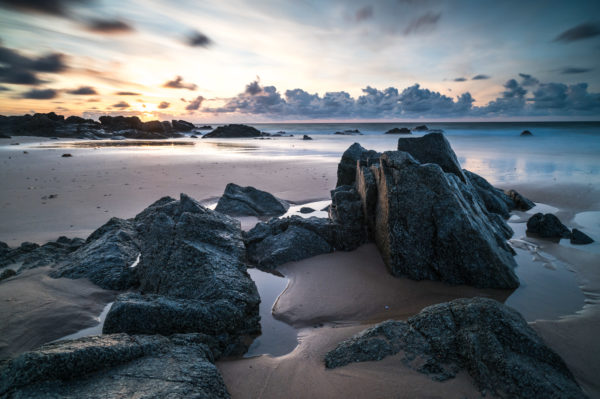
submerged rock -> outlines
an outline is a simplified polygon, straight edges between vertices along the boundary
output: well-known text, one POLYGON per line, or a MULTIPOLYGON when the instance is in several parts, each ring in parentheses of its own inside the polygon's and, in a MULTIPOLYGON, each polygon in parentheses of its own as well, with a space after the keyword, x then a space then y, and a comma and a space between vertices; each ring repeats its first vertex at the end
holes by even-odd
POLYGON ((563 224, 560 221, 555 215, 551 214, 536 213, 527 220, 527 232, 536 234, 543 238, 571 238, 571 231, 563 224))
POLYGON ((593 243, 594 241, 593 239, 584 233, 577 229, 573 229, 572 231, 570 240, 571 244, 580 245, 584 245, 593 243))
POLYGON ((207 344, 211 339, 200 334, 175 335, 169 338, 158 336, 129 336, 125 334, 115 334, 51 343, 33 351, 22 354, 4 363, 0 369, 0 396, 16 398, 66 397, 79 398, 149 397, 158 398, 229 398, 224 382, 214 363, 214 356, 207 344))
POLYGON ((261 137, 261 132, 253 127, 245 125, 239 124, 229 124, 231 125, 221 126, 217 127, 216 129, 202 136, 202 138, 235 138, 256 137, 261 137))
POLYGON ((267 192, 259 190, 253 187, 242 187, 230 182, 226 187, 223 195, 219 200, 215 209, 217 211, 232 216, 278 216, 284 214, 289 207, 288 203, 275 197, 271 194, 267 192))
POLYGON ((385 132, 385 134, 411 134, 411 130, 407 128, 403 127, 401 128, 393 128, 385 132))
POLYGON ((440 382, 454 377, 460 369, 467 370, 481 391, 489 391, 494 395, 510 398, 586 398, 562 359, 546 345, 518 312, 494 300, 482 298, 456 300, 428 307, 405 322, 388 320, 362 332, 350 339, 341 343, 324 357, 326 368, 340 367, 349 363, 378 360, 400 353, 406 365, 440 382))

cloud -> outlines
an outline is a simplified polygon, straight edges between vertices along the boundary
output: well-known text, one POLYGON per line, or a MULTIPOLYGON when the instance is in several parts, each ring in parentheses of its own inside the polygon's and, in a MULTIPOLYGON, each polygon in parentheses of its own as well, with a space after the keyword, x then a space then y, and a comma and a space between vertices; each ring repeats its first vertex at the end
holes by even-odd
POLYGON ((256 95, 262 92, 262 89, 259 84, 258 80, 256 80, 247 85, 246 88, 245 93, 248 94, 252 95, 256 95))
POLYGON ((115 93, 115 94, 121 96, 136 96, 140 95, 140 93, 127 91, 120 91, 115 93))
POLYGON ((522 78, 522 82, 521 85, 524 86, 534 86, 539 84, 539 80, 535 78, 531 75, 520 73, 519 72, 519 76, 522 78))
POLYGON ((366 20, 367 20, 373 17, 373 8, 371 5, 367 5, 357 10, 355 16, 356 21, 359 22, 366 20))
POLYGON ((471 80, 485 80, 490 79, 490 76, 483 74, 477 74, 479 75, 475 75, 471 80))
POLYGON ((131 25, 124 21, 116 19, 91 19, 85 23, 86 29, 93 32, 97 33, 108 34, 114 34, 129 33, 134 31, 134 29, 131 25))
POLYGON ((457 77, 459 78, 455 78, 454 81, 455 82, 465 82, 467 79, 463 77, 457 77))
POLYGON ((170 104, 169 102, 163 101, 158 105, 159 110, 160 109, 165 109, 169 108, 170 104))
POLYGON ((119 108, 123 109, 131 107, 130 106, 127 102, 123 101, 121 101, 117 103, 112 105, 113 108, 119 108))
POLYGON ((576 26, 563 32, 554 39, 555 42, 564 42, 566 43, 586 39, 594 37, 600 35, 600 23, 584 23, 576 26))
POLYGON ((60 53, 52 53, 37 57, 30 57, 23 55, 18 51, 0 45, 0 82, 14 84, 19 84, 32 85, 44 82, 36 75, 39 73, 59 73, 64 71, 68 68, 65 62, 65 56, 60 53))
POLYGON ((177 76, 174 80, 168 81, 164 84, 163 83, 163 87, 170 88, 183 89, 187 89, 192 91, 197 89, 197 85, 196 85, 192 83, 187 83, 183 82, 183 78, 181 76, 177 76))
POLYGON ((189 35, 187 39, 187 44, 193 47, 207 47, 211 45, 213 43, 211 39, 203 33, 196 31, 189 35))
POLYGON ((70 12, 69 8, 73 5, 91 3, 89 0, 0 0, 0 6, 13 9, 21 12, 30 13, 40 13, 58 16, 67 16, 70 12))
POLYGON ((565 67, 559 72, 562 74, 579 74, 589 72, 593 70, 593 68, 587 68, 569 67, 565 67))
POLYGON ((427 33, 433 30, 439 21, 442 13, 437 13, 427 12, 427 13, 411 21, 404 31, 404 35, 407 36, 413 34, 423 33, 427 33))
POLYGON ((53 89, 32 89, 32 90, 25 92, 21 94, 21 98, 26 99, 52 99, 57 97, 60 91, 53 89))
POLYGON ((80 86, 79 88, 67 91, 68 94, 77 95, 94 95, 98 94, 96 90, 92 87, 88 86, 80 86))
POLYGON ((7 87, 3 86, 0 85, 0 91, 11 91, 11 89, 7 87))
POLYGON ((202 103, 205 99, 203 96, 197 96, 193 101, 192 99, 186 107, 186 110, 190 111, 194 111, 199 109, 202 103))

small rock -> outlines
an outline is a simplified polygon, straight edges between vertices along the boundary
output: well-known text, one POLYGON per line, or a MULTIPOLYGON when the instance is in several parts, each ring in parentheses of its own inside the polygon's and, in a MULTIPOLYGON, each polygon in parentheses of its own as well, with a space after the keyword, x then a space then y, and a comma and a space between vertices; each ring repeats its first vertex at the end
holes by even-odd
POLYGON ((305 214, 312 213, 316 211, 312 208, 308 207, 302 207, 299 211, 300 213, 305 214))
POLYGON ((525 130, 520 133, 520 136, 533 136, 533 135, 529 130, 525 130))
POLYGON ((536 234, 543 238, 571 238, 571 231, 563 224, 560 221, 555 215, 549 214, 535 213, 527 222, 527 232, 536 234))
POLYGON ((239 124, 229 124, 231 125, 221 126, 209 133, 205 134, 202 138, 235 138, 256 137, 261 137, 261 132, 253 127, 245 125, 239 124))
POLYGON ((429 130, 427 126, 425 125, 420 125, 413 128, 413 131, 427 131, 429 130))
POLYGON ((310 136, 306 135, 303 135, 303 140, 313 140, 310 136))
POLYGON ((68 153, 63 153, 61 157, 65 158, 68 157, 72 157, 72 154, 68 153))
POLYGON ((189 136, 192 138, 198 138, 198 136, 194 135, 189 136))
POLYGON ((593 243, 594 241, 593 239, 584 233, 577 229, 573 229, 571 234, 571 238, 570 240, 571 244, 580 245, 584 245, 593 243))

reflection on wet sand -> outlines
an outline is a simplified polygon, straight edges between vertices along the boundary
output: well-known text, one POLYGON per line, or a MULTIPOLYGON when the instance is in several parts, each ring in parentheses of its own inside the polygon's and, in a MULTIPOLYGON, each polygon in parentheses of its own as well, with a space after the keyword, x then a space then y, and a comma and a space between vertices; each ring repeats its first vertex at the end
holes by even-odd
POLYGON ((139 141, 141 140, 121 140, 99 141, 96 140, 92 141, 68 142, 60 142, 49 144, 42 144, 37 147, 40 148, 64 149, 69 148, 87 148, 110 147, 154 147, 177 146, 194 146, 196 143, 189 141, 169 141, 147 140, 139 141))

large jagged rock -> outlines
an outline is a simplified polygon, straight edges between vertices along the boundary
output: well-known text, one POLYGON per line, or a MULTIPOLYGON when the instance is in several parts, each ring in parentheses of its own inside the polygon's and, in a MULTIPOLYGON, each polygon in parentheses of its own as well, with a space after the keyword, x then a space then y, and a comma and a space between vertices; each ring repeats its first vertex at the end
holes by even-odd
POLYGON ((161 398, 230 398, 223 380, 213 361, 213 354, 206 344, 211 338, 198 334, 177 335, 167 338, 160 336, 129 336, 125 334, 115 334, 54 343, 46 345, 34 351, 25 353, 4 363, 0 371, 0 397, 15 398, 105 398, 128 397, 161 398))
POLYGON ((288 203, 279 199, 267 192, 259 190, 253 187, 242 187, 233 183, 229 183, 226 187, 223 195, 219 200, 215 209, 217 211, 232 216, 278 216, 284 214, 289 207, 288 203))
POLYGON ((361 167, 366 166, 370 166, 373 162, 377 162, 381 154, 372 150, 366 150, 358 143, 354 143, 344 152, 338 166, 336 187, 346 185, 350 185, 354 184, 356 176, 357 164, 358 162, 361 167))
POLYGON ((208 329, 215 334, 225 334, 232 345, 237 345, 240 335, 255 334, 260 331, 258 312, 259 298, 256 286, 246 271, 245 261, 245 250, 239 221, 206 208, 185 194, 181 194, 180 201, 167 197, 162 198, 137 215, 134 220, 140 246, 141 257, 135 271, 139 284, 140 295, 122 295, 118 297, 108 314, 104 326, 105 332, 154 333, 192 332, 192 325, 204 332, 208 329), (185 314, 198 318, 201 314, 206 324, 196 322, 182 323, 185 314), (159 321, 152 320, 158 313, 164 319, 159 321), (219 321, 226 320, 226 324, 219 321))
POLYGON ((362 332, 350 339, 341 343, 325 356, 326 367, 333 368, 356 362, 379 360, 401 352, 406 365, 430 376, 435 380, 441 381, 453 378, 460 369, 467 370, 481 391, 487 391, 504 398, 585 398, 584 394, 561 358, 546 345, 518 312, 494 300, 482 298, 456 300, 428 307, 405 322, 388 320, 362 332))
POLYGON ((510 210, 515 209, 516 206, 513 200, 501 190, 494 187, 486 180, 482 177, 472 172, 463 169, 463 172, 476 189, 479 196, 483 201, 487 210, 490 212, 497 213, 507 220, 510 216, 510 210))
POLYGON ((140 255, 140 244, 133 221, 116 218, 112 218, 88 237, 84 245, 64 258, 49 275, 53 277, 82 278, 87 278, 102 288, 117 290, 124 290, 137 285, 137 279, 135 273, 135 263, 140 255))
POLYGON ((560 221, 555 215, 551 214, 536 213, 527 220, 527 232, 536 234, 543 238, 571 238, 571 231, 563 224, 560 221))
POLYGON ((420 137, 400 138, 398 141, 397 149, 411 154, 413 158, 423 164, 428 163, 434 163, 438 165, 447 173, 452 173, 459 177, 461 181, 466 182, 466 178, 463 173, 457 158, 449 143, 442 133, 430 133, 420 137))
POLYGON ((378 168, 374 168, 377 185, 377 199, 375 226, 375 241, 390 272, 396 276, 405 276, 418 280, 426 279, 443 281, 453 284, 466 284, 484 288, 516 288, 520 284, 513 270, 516 266, 512 251, 505 240, 505 235, 492 223, 475 190, 470 184, 463 183, 454 173, 445 173, 436 163, 421 164, 405 151, 384 152, 378 168))
POLYGON ((11 264, 20 263, 19 271, 25 270, 37 267, 47 266, 59 262, 83 245, 84 240, 79 238, 70 239, 61 235, 56 241, 51 241, 41 246, 37 244, 29 242, 23 242, 19 247, 11 249, 4 243, 0 243, 0 268, 11 264))
POLYGON ((231 124, 224 126, 220 126, 211 132, 210 132, 201 137, 204 138, 236 138, 257 137, 261 137, 261 132, 258 130, 250 126, 239 124, 231 124))

